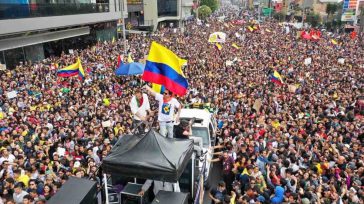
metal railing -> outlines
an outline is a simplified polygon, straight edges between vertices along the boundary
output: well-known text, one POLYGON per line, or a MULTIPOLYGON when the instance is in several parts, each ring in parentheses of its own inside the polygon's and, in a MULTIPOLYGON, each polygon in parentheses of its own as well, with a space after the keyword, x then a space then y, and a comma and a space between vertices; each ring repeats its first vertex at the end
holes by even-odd
POLYGON ((42 17, 53 16, 74 15, 81 14, 96 13, 109 12, 109 3, 66 3, 64 4, 0 4, 0 20, 13 19, 25 18, 42 17))
POLYGON ((140 23, 140 26, 153 26, 153 20, 144 20, 144 21, 140 23))

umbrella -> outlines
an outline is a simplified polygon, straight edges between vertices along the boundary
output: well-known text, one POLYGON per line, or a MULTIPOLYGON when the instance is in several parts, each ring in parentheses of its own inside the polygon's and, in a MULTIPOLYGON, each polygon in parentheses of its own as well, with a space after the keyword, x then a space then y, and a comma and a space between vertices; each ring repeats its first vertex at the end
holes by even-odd
POLYGON ((115 71, 115 73, 117 76, 124 75, 134 75, 143 74, 145 66, 144 64, 136 62, 132 62, 134 63, 120 64, 119 69, 118 67, 115 71))

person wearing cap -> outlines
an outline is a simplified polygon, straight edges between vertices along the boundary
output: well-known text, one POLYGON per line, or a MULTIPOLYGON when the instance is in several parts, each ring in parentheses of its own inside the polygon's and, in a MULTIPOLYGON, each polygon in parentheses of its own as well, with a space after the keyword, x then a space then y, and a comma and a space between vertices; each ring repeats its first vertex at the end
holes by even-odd
POLYGON ((155 92, 152 88, 145 84, 144 88, 153 96, 154 96, 156 101, 158 101, 158 117, 160 132, 160 134, 164 136, 169 138, 173 138, 173 134, 174 122, 179 123, 179 119, 182 106, 181 105, 176 98, 175 99, 171 91, 167 90, 164 91, 163 95, 155 92), (174 115, 176 110, 176 117, 174 117, 174 115))
POLYGON ((133 115, 133 128, 139 127, 138 128, 139 133, 144 133, 145 129, 145 125, 142 125, 141 122, 147 122, 149 117, 150 116, 152 112, 151 111, 149 100, 147 95, 143 93, 140 89, 136 89, 134 96, 131 99, 129 104, 133 115))

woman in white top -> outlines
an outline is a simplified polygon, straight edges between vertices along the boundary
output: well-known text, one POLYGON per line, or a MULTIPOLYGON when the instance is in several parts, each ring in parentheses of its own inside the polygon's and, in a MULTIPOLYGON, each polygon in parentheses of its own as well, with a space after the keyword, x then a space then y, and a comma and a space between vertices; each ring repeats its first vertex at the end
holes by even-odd
POLYGON ((139 124, 143 121, 147 121, 149 116, 150 114, 151 116, 150 105, 149 100, 147 95, 142 93, 141 90, 137 90, 135 93, 135 95, 131 98, 130 105, 131 111, 133 114, 133 128, 136 128, 138 124, 138 130, 140 133, 144 133, 145 129, 144 124, 139 124))

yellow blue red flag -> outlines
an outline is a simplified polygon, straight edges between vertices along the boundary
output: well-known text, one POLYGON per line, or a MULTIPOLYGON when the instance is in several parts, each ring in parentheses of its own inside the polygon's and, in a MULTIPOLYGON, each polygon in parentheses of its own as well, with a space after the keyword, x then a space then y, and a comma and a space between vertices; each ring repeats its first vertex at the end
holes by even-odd
POLYGON ((283 85, 283 81, 281 75, 276 71, 275 70, 272 76, 271 74, 271 80, 272 82, 277 84, 279 85, 283 85))
POLYGON ((164 85, 166 89, 180 96, 186 95, 188 86, 187 80, 184 75, 182 71, 182 66, 187 63, 187 61, 178 57, 175 53, 163 46, 155 42, 152 42, 142 78, 145 81, 154 83, 164 85))
POLYGON ((84 79, 85 75, 85 73, 81 63, 80 59, 78 58, 76 63, 73 64, 68 66, 68 67, 63 68, 57 71, 57 76, 62 77, 70 77, 78 75, 79 79, 82 80, 84 79))
POLYGON ((152 84, 152 89, 156 92, 162 94, 164 93, 165 89, 166 88, 162 85, 157 84, 153 83, 152 84))

